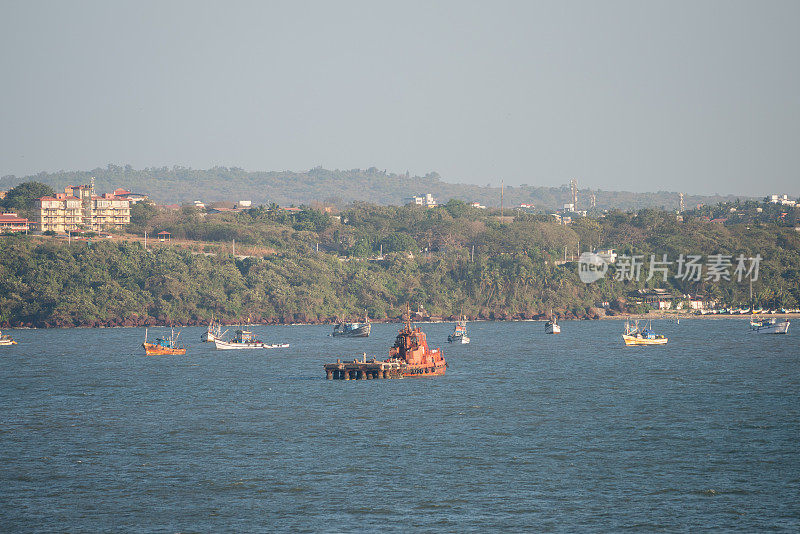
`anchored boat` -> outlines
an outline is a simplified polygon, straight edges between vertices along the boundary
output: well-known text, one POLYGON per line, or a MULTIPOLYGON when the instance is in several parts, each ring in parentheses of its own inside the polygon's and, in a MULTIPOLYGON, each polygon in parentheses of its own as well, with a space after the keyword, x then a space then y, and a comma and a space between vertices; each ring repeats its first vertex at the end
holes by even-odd
POLYGON ((394 344, 389 353, 390 360, 397 360, 406 365, 402 369, 402 376, 407 377, 413 377, 436 376, 445 374, 446 368, 446 362, 439 348, 431 349, 427 345, 426 334, 418 327, 412 326, 410 319, 410 309, 409 307, 404 328, 400 330, 394 344))
POLYGON ((225 340, 217 338, 214 339, 216 349, 220 350, 243 349, 260 349, 283 348, 289 347, 289 343, 273 344, 268 344, 256 338, 252 332, 245 330, 237 330, 233 338, 229 340, 225 340))
POLYGON ((448 336, 447 341, 450 343, 454 343, 469 344, 471 339, 467 336, 466 327, 467 321, 465 316, 462 315, 462 318, 456 322, 455 330, 448 336))
POLYGON ((779 319, 775 318, 762 318, 759 314, 764 311, 760 308, 756 310, 753 299, 752 276, 749 283, 750 285, 750 297, 751 307, 750 332, 762 334, 788 334, 788 330, 790 323, 788 318, 779 319))
POLYGON ((168 338, 156 338, 155 342, 151 343, 147 342, 147 328, 146 330, 145 340, 142 345, 145 351, 146 355, 185 355, 186 349, 183 345, 178 345, 177 340, 180 334, 180 332, 176 335, 173 328, 168 338))
POLYGON ((788 329, 790 325, 789 319, 767 318, 763 318, 753 314, 750 321, 750 333, 769 334, 788 334, 788 329))
POLYGON ((334 326, 334 329, 331 335, 334 337, 369 337, 371 330, 371 324, 365 309, 365 318, 364 322, 340 322, 334 326))
POLYGON ((444 375, 446 370, 446 362, 439 348, 429 349, 425 334, 417 327, 412 326, 410 319, 410 307, 408 307, 404 327, 399 332, 387 360, 381 361, 374 358, 368 360, 365 353, 361 360, 355 359, 350 362, 343 362, 339 360, 335 363, 325 364, 324 368, 328 379, 342 379, 346 380, 355 379, 424 377, 444 375))
POLYGON ((213 315, 209 324, 207 332, 203 333, 201 337, 201 342, 213 342, 217 339, 221 339, 223 335, 221 323, 215 321, 213 315))
POLYGON ((9 335, 4 335, 0 330, 0 346, 8 346, 17 344, 17 342, 9 335))
POLYGON ((626 320, 625 328, 625 332, 622 337, 627 346, 634 345, 663 345, 667 344, 668 338, 662 335, 658 335, 653 332, 651 328, 651 323, 649 320, 647 328, 640 328, 638 319, 635 321, 634 325, 631 325, 629 320, 626 320))
POLYGON ((557 318, 551 313, 551 318, 545 324, 545 334, 561 334, 561 329, 557 322, 557 318))

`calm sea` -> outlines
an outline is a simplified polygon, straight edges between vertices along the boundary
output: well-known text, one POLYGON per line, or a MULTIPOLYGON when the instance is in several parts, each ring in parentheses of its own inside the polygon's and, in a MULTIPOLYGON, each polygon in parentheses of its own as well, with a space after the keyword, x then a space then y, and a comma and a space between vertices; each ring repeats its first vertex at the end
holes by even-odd
POLYGON ((144 357, 139 347, 145 332, 139 329, 11 330, 20 345, 0 348, 0 531, 239 531, 435 531, 439 532, 530 531, 800 531, 800 352, 796 336, 748 335, 745 319, 653 323, 671 339, 666 347, 623 347, 620 322, 564 322, 561 336, 545 336, 542 323, 469 323, 470 345, 449 346, 445 341, 452 324, 422 325, 432 345, 443 347, 449 366, 446 376, 432 379, 325 381, 322 363, 364 353, 386 355, 398 325, 376 325, 367 340, 329 338, 329 326, 253 327, 263 340, 290 342, 291 348, 262 351, 219 351, 199 342, 202 328, 181 329, 190 351, 185 357, 144 357))

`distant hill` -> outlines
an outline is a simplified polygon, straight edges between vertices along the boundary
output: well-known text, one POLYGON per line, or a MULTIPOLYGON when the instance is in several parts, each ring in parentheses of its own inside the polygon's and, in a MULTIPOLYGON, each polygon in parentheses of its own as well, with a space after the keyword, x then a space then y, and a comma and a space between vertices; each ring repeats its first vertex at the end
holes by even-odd
MULTIPOLYGON (((500 188, 443 182, 436 172, 421 176, 388 173, 377 169, 329 170, 319 167, 303 172, 283 171, 251 172, 238 168, 217 167, 206 170, 177 167, 157 167, 138 170, 128 166, 109 165, 88 171, 64 171, 20 177, 6 176, 0 178, 0 190, 6 190, 22 182, 35 180, 51 185, 58 191, 69 185, 88 183, 94 176, 97 192, 110 192, 119 186, 148 195, 157 203, 166 204, 190 202, 196 200, 207 202, 250 200, 256 205, 274 202, 281 205, 295 205, 322 202, 343 206, 356 200, 380 204, 402 204, 404 198, 416 194, 431 193, 442 203, 452 198, 467 201, 477 201, 489 207, 500 206, 500 188)), ((677 193, 664 191, 644 193, 579 189, 579 209, 588 209, 591 193, 595 196, 596 208, 629 210, 650 207, 677 209, 679 201, 677 193)), ((567 185, 559 187, 525 186, 505 187, 504 204, 510 208, 524 202, 545 209, 554 209, 569 201, 570 193, 567 185)), ((717 195, 713 196, 687 195, 684 200, 687 209, 703 204, 733 201, 740 197, 733 195, 717 195)))

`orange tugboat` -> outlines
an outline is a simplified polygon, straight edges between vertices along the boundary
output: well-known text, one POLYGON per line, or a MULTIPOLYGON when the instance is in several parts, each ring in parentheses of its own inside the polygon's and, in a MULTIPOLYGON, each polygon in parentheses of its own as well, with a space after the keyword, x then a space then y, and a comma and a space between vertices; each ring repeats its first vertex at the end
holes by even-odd
POLYGON ((176 336, 173 329, 169 338, 157 338, 154 343, 147 343, 147 329, 146 331, 145 340, 142 345, 145 350, 146 355, 186 355, 186 348, 177 344, 177 339, 180 334, 180 332, 176 336))
POLYGON ((431 350, 428 346, 425 333, 418 328, 411 325, 409 307, 404 326, 397 335, 394 346, 390 350, 388 359, 384 361, 373 359, 367 360, 365 353, 362 360, 355 359, 351 362, 343 362, 339 360, 335 363, 323 365, 328 379, 341 379, 345 380, 356 379, 420 377, 426 377, 444 375, 446 370, 446 362, 439 348, 431 350))
POLYGON ((446 362, 439 348, 431 350, 428 346, 425 333, 418 327, 412 327, 410 319, 410 307, 406 317, 406 322, 403 329, 399 331, 394 345, 390 350, 390 360, 398 360, 406 365, 401 365, 403 377, 420 377, 444 375, 446 370, 446 362))

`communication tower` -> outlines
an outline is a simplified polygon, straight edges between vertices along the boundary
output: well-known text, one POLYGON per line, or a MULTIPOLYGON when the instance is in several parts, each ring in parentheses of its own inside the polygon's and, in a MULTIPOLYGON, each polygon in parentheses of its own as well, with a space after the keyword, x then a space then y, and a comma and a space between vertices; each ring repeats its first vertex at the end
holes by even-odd
POLYGON ((573 205, 573 210, 577 211, 578 207, 578 195, 577 182, 574 178, 570 180, 571 198, 571 202, 573 205))

